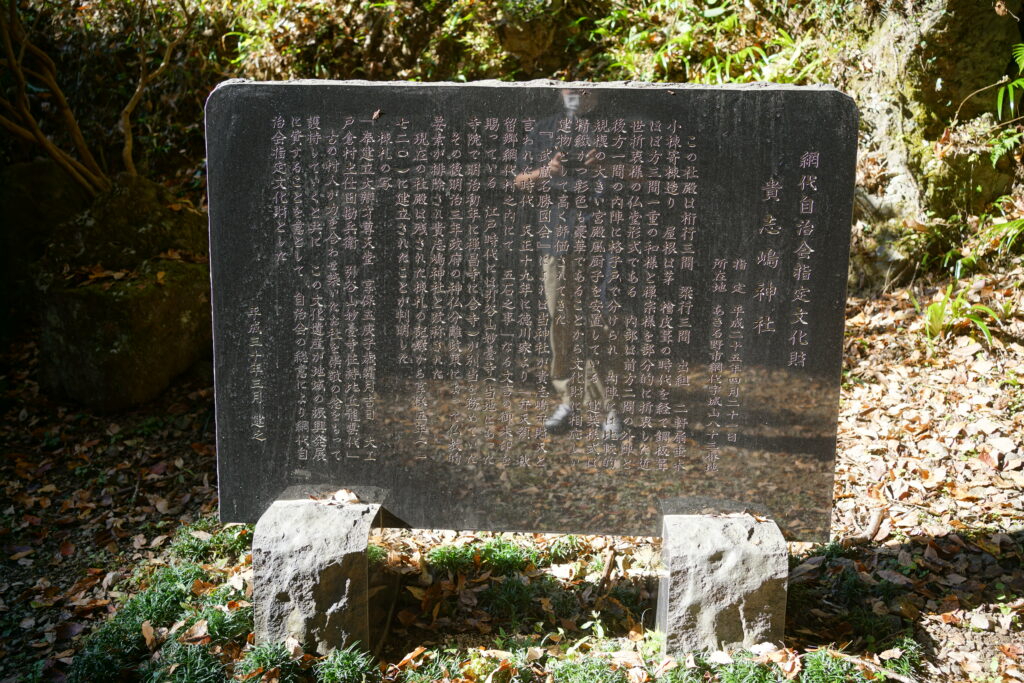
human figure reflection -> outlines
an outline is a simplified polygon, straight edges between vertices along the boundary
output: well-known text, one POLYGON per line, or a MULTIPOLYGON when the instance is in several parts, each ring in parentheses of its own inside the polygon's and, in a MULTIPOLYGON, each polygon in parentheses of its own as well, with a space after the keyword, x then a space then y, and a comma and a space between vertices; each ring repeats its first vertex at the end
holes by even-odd
POLYGON ((560 93, 561 111, 538 122, 526 147, 539 165, 522 170, 514 179, 518 189, 551 198, 550 202, 537 201, 537 240, 546 305, 549 316, 550 378, 559 402, 545 422, 546 431, 555 434, 567 432, 573 424, 582 424, 580 413, 585 406, 598 408, 603 415, 602 433, 605 438, 621 438, 624 428, 617 406, 615 384, 622 358, 614 349, 618 336, 608 328, 610 263, 602 241, 590 240, 595 209, 604 203, 605 183, 600 177, 604 154, 590 143, 588 125, 579 125, 581 116, 593 110, 598 96, 594 90, 563 89, 560 93), (582 398, 576 384, 582 379, 582 398))

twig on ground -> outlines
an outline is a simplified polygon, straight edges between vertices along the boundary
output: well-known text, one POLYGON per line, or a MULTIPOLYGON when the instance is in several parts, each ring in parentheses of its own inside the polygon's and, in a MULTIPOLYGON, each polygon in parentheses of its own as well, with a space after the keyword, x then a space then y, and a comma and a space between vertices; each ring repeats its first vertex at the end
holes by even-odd
POLYGON ((597 593, 600 594, 605 591, 610 580, 611 575, 614 568, 614 563, 616 552, 614 545, 610 545, 606 552, 604 559, 604 569, 601 580, 598 585, 597 593))
POLYGON ((842 545, 847 548, 854 545, 858 545, 870 542, 878 532, 882 522, 887 512, 887 508, 881 507, 875 509, 872 513, 869 523, 865 531, 861 534, 848 537, 842 541, 842 545))
POLYGON ((868 660, 856 656, 850 655, 834 650, 828 650, 831 655, 848 661, 856 665, 859 665, 869 669, 873 672, 903 683, 919 683, 916 679, 899 674, 868 660))

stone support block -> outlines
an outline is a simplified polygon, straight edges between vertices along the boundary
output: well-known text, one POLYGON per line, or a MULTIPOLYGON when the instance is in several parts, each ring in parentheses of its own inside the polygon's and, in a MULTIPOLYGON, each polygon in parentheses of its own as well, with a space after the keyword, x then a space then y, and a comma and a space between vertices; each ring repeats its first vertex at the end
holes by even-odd
POLYGON ((380 508, 377 504, 343 504, 304 497, 277 500, 260 518, 255 529, 253 545, 255 636, 257 642, 282 642, 293 636, 309 652, 324 654, 358 641, 369 650, 367 548, 369 535, 380 508))
POLYGON ((666 652, 676 655, 695 650, 714 650, 730 648, 747 648, 760 642, 781 642, 785 623, 788 570, 788 550, 780 530, 774 522, 760 522, 749 516, 665 515, 663 519, 663 562, 666 569, 660 581, 657 610, 657 628, 666 634, 666 652))

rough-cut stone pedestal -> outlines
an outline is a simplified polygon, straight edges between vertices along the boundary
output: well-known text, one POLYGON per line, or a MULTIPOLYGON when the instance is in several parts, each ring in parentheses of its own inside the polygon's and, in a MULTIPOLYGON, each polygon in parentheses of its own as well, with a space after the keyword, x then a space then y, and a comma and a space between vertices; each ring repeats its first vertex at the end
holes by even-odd
POLYGON ((748 516, 665 515, 663 519, 663 560, 667 573, 661 578, 657 610, 658 629, 666 634, 666 650, 670 655, 696 650, 748 647, 761 642, 777 642, 782 639, 785 620, 788 571, 788 553, 782 534, 774 522, 760 522, 748 516))
POLYGON ((283 642, 290 636, 296 638, 307 651, 323 654, 357 641, 369 649, 367 548, 369 534, 380 507, 376 504, 341 504, 303 498, 277 500, 260 518, 255 529, 253 545, 255 636, 257 642, 283 642))

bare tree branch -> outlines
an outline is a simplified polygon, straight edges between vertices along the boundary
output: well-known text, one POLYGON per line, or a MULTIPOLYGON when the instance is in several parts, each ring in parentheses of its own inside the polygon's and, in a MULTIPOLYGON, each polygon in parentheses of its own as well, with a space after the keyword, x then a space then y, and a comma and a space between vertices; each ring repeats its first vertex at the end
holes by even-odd
POLYGON ((13 101, 0 96, 0 103, 15 119, 0 116, 0 125, 21 138, 38 143, 54 161, 68 172, 75 180, 94 196, 110 186, 110 182, 91 154, 67 101, 56 80, 56 66, 45 52, 33 45, 20 21, 15 4, 9 0, 0 0, 0 39, 4 56, 0 61, 11 73, 15 82, 13 101), (75 158, 60 148, 44 133, 32 112, 28 92, 28 77, 39 81, 52 95, 81 160, 75 158), (29 56, 37 63, 32 66, 25 65, 29 56))
MULTIPOLYGON (((2 115, 0 115, 0 125, 16 135, 30 142, 36 142, 35 136, 28 130, 18 125, 14 122, 2 115)), ((0 101, 0 104, 4 104, 8 109, 10 105, 5 101, 0 101)))
MULTIPOLYGON (((196 12, 188 12, 184 3, 179 3, 180 9, 185 18, 185 23, 177 33, 172 40, 165 41, 165 47, 160 65, 153 71, 149 73, 149 66, 144 47, 140 48, 139 53, 141 63, 140 74, 136 88, 132 96, 121 112, 120 122, 124 138, 124 145, 122 151, 122 158, 125 168, 129 174, 135 176, 137 172, 133 159, 133 133, 131 121, 131 116, 140 102, 147 87, 164 73, 170 65, 174 52, 187 36, 194 22, 196 16, 196 12)), ((148 2, 141 2, 139 11, 141 24, 141 13, 150 6, 148 2)), ((154 15, 153 20, 156 21, 155 10, 152 10, 154 15)))

